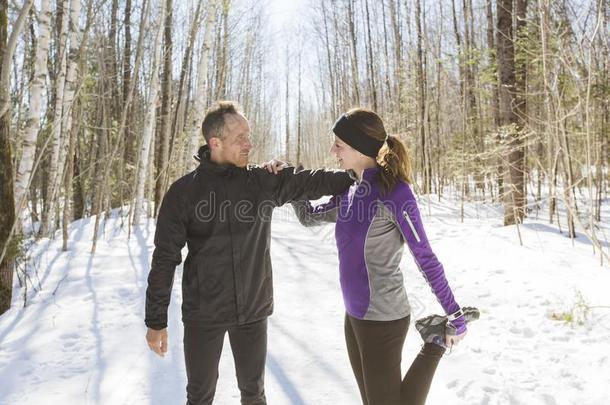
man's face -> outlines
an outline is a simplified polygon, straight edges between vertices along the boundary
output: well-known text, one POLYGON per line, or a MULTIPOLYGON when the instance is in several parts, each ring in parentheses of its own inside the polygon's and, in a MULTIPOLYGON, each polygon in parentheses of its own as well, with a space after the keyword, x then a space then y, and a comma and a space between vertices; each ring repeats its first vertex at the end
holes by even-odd
POLYGON ((225 116, 224 135, 221 139, 218 139, 217 146, 214 153, 217 163, 224 164, 232 164, 238 167, 245 167, 249 161, 249 153, 253 147, 250 136, 250 129, 248 121, 240 114, 228 114, 225 116))

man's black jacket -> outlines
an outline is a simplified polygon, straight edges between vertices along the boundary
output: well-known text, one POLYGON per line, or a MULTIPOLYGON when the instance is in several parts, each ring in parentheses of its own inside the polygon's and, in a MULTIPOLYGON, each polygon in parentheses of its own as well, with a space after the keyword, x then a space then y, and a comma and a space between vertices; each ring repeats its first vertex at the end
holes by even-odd
POLYGON ((180 250, 187 244, 189 252, 184 263, 182 286, 182 306, 183 322, 188 326, 209 325, 229 325, 250 323, 268 317, 273 312, 273 292, 270 253, 270 227, 273 208, 297 199, 314 199, 343 192, 353 181, 346 172, 317 170, 295 172, 294 168, 285 169, 276 175, 268 173, 265 169, 256 167, 241 168, 217 165, 209 160, 209 152, 205 151, 197 169, 173 183, 164 197, 158 216, 155 237, 155 246, 146 294, 146 309, 145 322, 148 327, 159 330, 167 327, 167 314, 175 269, 182 259, 180 250))

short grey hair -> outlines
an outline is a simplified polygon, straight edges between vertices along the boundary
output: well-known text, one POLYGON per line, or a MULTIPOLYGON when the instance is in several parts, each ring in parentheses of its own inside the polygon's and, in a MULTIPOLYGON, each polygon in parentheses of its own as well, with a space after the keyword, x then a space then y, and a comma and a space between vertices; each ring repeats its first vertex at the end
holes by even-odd
POLYGON ((225 116, 228 114, 241 114, 239 104, 233 101, 223 101, 216 101, 207 111, 203 120, 201 130, 207 144, 209 144, 211 138, 216 137, 222 139, 224 136, 225 116))

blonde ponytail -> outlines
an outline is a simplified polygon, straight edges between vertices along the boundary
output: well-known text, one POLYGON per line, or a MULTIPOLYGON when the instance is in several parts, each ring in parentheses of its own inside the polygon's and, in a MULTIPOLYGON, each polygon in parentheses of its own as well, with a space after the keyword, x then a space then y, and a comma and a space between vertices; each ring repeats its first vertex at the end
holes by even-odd
POLYGON ((387 145, 380 152, 377 159, 378 163, 383 169, 380 175, 381 184, 383 193, 387 193, 395 187, 398 182, 403 181, 410 184, 412 183, 412 176, 411 161, 407 149, 399 138, 390 134, 386 141, 387 145))

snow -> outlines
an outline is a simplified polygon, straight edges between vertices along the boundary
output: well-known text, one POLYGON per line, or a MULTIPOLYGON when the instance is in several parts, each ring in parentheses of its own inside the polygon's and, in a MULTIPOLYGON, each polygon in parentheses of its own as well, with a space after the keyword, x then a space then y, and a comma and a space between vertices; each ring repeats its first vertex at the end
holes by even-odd
MULTIPOLYGON (((502 227, 499 205, 467 203, 464 223, 459 222, 459 202, 432 197, 419 200, 428 236, 460 304, 481 308, 481 319, 471 324, 466 339, 441 361, 427 403, 543 405, 583 404, 606 405, 610 382, 610 294, 610 271, 607 264, 603 267, 583 233, 573 242, 550 225, 542 211, 539 218, 528 218, 520 228, 524 246, 520 246, 516 226, 502 227)), ((186 379, 182 347, 181 302, 181 267, 177 269, 169 314, 169 351, 165 358, 156 357, 146 346, 143 320, 146 279, 153 248, 154 220, 145 221, 128 236, 125 219, 116 214, 105 222, 95 256, 89 255, 94 219, 79 220, 70 226, 70 251, 61 252, 61 238, 38 241, 30 251, 30 276, 38 290, 28 289, 28 305, 23 309, 23 290, 15 290, 12 309, 0 317, 0 405, 40 404, 184 404, 186 379)), ((272 257, 274 269, 275 312, 269 321, 269 346, 265 389, 269 404, 356 404, 360 401, 343 342, 343 306, 338 281, 338 268, 332 225, 310 229, 300 227, 288 206, 275 211, 272 236, 272 257)), ((413 309, 412 318, 440 312, 440 307, 406 251, 403 261, 405 281, 413 309)), ((236 404, 240 402, 228 340, 221 358, 216 404, 236 404)), ((422 343, 414 328, 410 327, 403 355, 403 371, 407 369, 422 343)), ((609 218, 610 204, 604 202, 602 217, 609 218)), ((608 242, 601 238, 604 249, 609 250, 608 242)), ((601 229, 608 234, 608 223, 601 229)))

